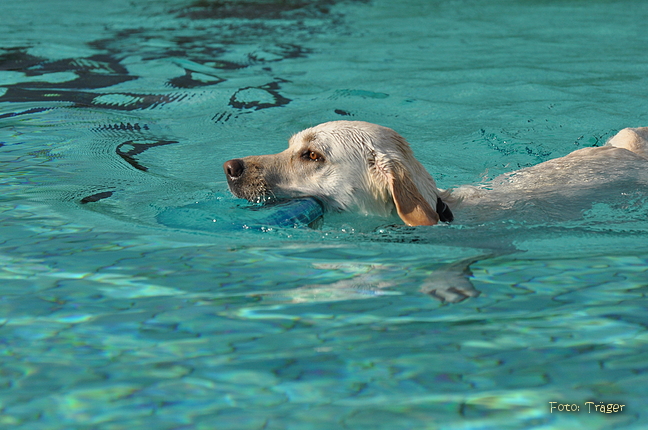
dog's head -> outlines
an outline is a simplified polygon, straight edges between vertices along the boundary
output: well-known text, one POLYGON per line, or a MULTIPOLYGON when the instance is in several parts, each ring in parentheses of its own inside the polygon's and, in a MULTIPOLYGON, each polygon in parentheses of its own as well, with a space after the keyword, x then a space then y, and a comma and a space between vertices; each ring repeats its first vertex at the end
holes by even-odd
POLYGON ((299 132, 290 139, 288 149, 278 154, 253 156, 230 160, 223 165, 230 189, 235 196, 259 202, 277 198, 316 197, 329 210, 348 210, 387 216, 395 209, 402 220, 409 225, 434 225, 440 220, 436 210, 438 204, 443 204, 445 220, 451 220, 451 213, 438 197, 440 193, 430 175, 415 158, 407 142, 397 132, 385 127, 360 121, 336 121, 322 124, 299 132))

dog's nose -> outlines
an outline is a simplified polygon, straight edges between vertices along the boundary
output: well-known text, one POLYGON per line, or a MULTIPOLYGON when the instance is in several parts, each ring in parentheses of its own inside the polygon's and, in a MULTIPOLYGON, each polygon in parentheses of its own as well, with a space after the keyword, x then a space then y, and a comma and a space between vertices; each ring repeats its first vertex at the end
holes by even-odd
POLYGON ((226 175, 227 175, 228 179, 236 179, 240 177, 243 173, 244 169, 244 162, 240 159, 233 159, 224 163, 223 167, 226 175))

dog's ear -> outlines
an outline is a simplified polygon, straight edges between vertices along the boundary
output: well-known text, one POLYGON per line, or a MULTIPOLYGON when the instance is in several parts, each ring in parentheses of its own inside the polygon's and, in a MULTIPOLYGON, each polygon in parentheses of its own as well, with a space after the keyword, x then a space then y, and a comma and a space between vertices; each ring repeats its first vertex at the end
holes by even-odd
POLYGON ((436 212, 421 194, 412 179, 407 169, 402 166, 396 165, 390 170, 389 187, 399 216, 408 226, 431 225, 436 225, 439 221, 439 216, 436 212))

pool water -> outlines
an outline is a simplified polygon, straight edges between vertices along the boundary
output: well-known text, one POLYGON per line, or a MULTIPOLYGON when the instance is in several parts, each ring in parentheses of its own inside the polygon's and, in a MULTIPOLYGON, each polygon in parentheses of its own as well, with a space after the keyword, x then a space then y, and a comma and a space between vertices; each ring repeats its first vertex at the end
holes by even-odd
POLYGON ((521 216, 418 228, 394 227, 394 221, 349 214, 326 214, 319 225, 243 227, 263 210, 229 194, 221 164, 232 157, 282 151, 290 134, 322 122, 339 119, 364 120, 392 127, 404 136, 441 187, 475 183, 585 147, 601 145, 623 127, 648 125, 647 3, 640 1, 459 0, 167 1, 25 1, 0 3, 3 33, 0 43, 0 338, 3 344, 0 371, 0 422, 5 429, 73 429, 644 429, 648 424, 648 189, 615 190, 575 218, 521 216), (481 295, 456 304, 440 303, 420 290, 425 281, 444 267, 473 259, 471 282, 481 295), (189 211, 170 225, 161 213, 208 204, 218 228, 202 228, 189 211), (599 413, 594 405, 625 404, 618 413, 599 413))

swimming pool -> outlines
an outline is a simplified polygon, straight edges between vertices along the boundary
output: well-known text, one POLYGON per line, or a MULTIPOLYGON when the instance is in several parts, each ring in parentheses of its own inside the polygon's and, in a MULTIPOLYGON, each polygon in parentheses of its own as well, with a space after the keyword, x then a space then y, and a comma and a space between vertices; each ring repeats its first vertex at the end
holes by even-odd
POLYGON ((639 1, 382 1, 103 1, 45 3, 29 0, 1 5, 4 32, 0 47, 0 242, 3 361, 0 365, 0 424, 17 429, 523 429, 641 429, 648 423, 648 333, 647 329, 648 233, 646 190, 610 196, 576 219, 500 219, 481 224, 456 223, 430 228, 375 228, 375 219, 327 214, 318 228, 228 228, 253 216, 256 208, 229 195, 221 166, 224 161, 242 155, 279 152, 292 132, 333 119, 362 119, 392 127, 408 139, 418 157, 443 188, 478 181, 601 143, 623 127, 648 125, 647 4, 639 1), (474 257, 472 282, 482 295, 455 305, 442 304, 420 292, 421 283, 439 267, 474 257), (159 222, 161 212, 198 203, 212 205, 219 228, 180 228, 159 222), (596 411, 600 404, 623 404, 623 410, 607 414, 596 411))

